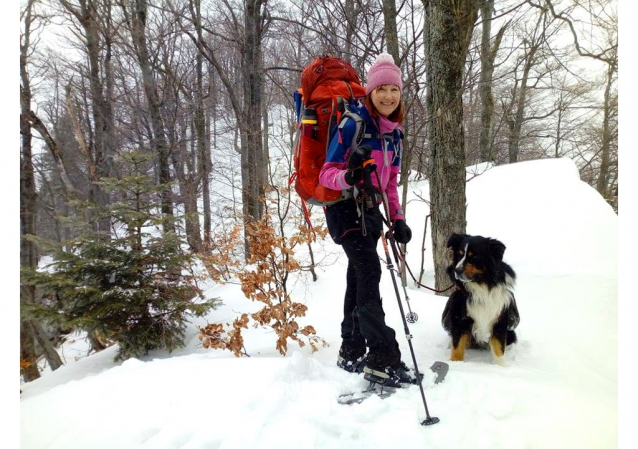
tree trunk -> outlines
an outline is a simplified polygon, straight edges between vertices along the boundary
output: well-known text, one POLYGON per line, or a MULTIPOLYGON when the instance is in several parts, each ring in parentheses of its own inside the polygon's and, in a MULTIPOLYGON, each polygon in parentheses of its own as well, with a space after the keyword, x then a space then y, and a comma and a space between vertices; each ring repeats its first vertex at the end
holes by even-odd
POLYGON ((159 183, 166 186, 161 195, 161 207, 162 213, 166 218, 163 223, 164 233, 174 231, 172 199, 170 184, 169 150, 167 146, 156 83, 152 71, 145 32, 148 6, 146 0, 135 0, 133 6, 133 13, 131 17, 131 32, 138 60, 142 73, 143 85, 148 105, 153 137, 151 143, 158 157, 159 171, 159 183))
POLYGON ((24 377, 25 382, 29 382, 40 377, 39 370, 37 366, 37 358, 35 350, 35 341, 32 328, 27 320, 20 319, 20 359, 25 361, 29 364, 21 370, 24 377))
POLYGON ((556 133, 555 149, 554 154, 555 158, 559 158, 560 156, 561 134, 561 130, 563 114, 565 110, 564 101, 564 93, 561 91, 559 102, 556 133))
MULTIPOLYGON (((32 14, 33 1, 27 5, 24 35, 22 36, 20 48, 20 75, 21 79, 20 104, 20 132, 21 136, 20 183, 20 267, 33 270, 37 268, 38 258, 35 243, 27 238, 35 235, 36 204, 37 198, 33 163, 32 158, 32 139, 30 115, 31 97, 30 81, 27 69, 28 55, 30 50, 30 30, 33 19, 32 14)), ((20 357, 30 365, 23 369, 25 381, 30 381, 40 377, 35 348, 35 341, 39 337, 36 327, 30 322, 21 318, 20 323, 20 357)), ((35 303, 35 286, 20 283, 20 303, 35 303)), ((58 354, 43 342, 42 347, 51 363, 52 370, 57 369, 62 363, 58 354)))
POLYGON ((202 245, 197 205, 197 176, 191 164, 188 163, 189 157, 187 145, 186 131, 186 125, 182 122, 182 135, 178 137, 176 129, 168 132, 169 145, 171 149, 171 158, 179 184, 179 188, 181 200, 184 207, 185 219, 185 229, 187 241, 192 252, 200 252, 202 245))
MULTIPOLYGON (((245 33, 243 65, 243 83, 244 97, 243 111, 245 127, 242 131, 242 153, 241 158, 243 190, 242 194, 244 223, 260 220, 263 210, 262 198, 266 181, 266 168, 263 150, 263 141, 261 128, 262 114, 262 85, 261 48, 262 30, 261 25, 262 19, 261 14, 262 0, 245 1, 245 33)), ((245 246, 247 257, 251 251, 246 241, 245 246)))
POLYGON ((214 73, 212 65, 208 63, 208 96, 209 100, 206 115, 206 164, 206 169, 202 175, 206 177, 206 183, 203 187, 203 204, 204 226, 204 243, 208 248, 212 244, 211 225, 211 214, 210 179, 212 171, 212 149, 216 147, 216 109, 217 105, 215 99, 215 92, 214 73))
POLYGON ((113 176, 113 160, 116 150, 116 138, 113 117, 113 98, 114 82, 111 64, 113 39, 112 14, 111 12, 112 4, 111 0, 105 0, 103 4, 106 9, 104 15, 105 27, 102 32, 104 39, 104 49, 105 49, 103 70, 104 74, 105 92, 101 103, 101 107, 104 123, 103 136, 104 138, 102 159, 97 161, 98 165, 98 173, 101 178, 109 177, 113 176))
POLYGON ((36 341, 40 347, 52 371, 54 371, 63 365, 63 363, 59 355, 52 344, 49 340, 41 326, 36 322, 30 320, 31 331, 36 341))
POLYGON ((608 195, 609 178, 610 158, 610 144, 611 140, 610 121, 610 112, 611 108, 610 101, 611 97, 610 93, 616 66, 614 61, 608 66, 607 77, 607 83, 604 98, 604 109, 603 126, 600 171, 597 182, 597 191, 607 200, 609 200, 608 195))
POLYGON ((217 149, 217 113, 216 115, 217 107, 217 102, 212 100, 212 99, 216 94, 216 84, 212 65, 209 65, 209 72, 210 82, 209 97, 211 100, 210 107, 209 107, 211 123, 211 134, 208 135, 212 138, 212 149, 217 149))
MULTIPOLYGON (((27 70, 27 60, 30 43, 30 28, 32 20, 32 1, 27 6, 24 35, 20 47, 20 70, 21 80, 20 103, 21 110, 20 123, 21 145, 20 170, 20 268, 26 268, 35 269, 37 265, 37 258, 35 244, 27 239, 27 235, 35 235, 36 197, 34 171, 32 160, 32 140, 31 127, 28 115, 30 110, 31 94, 29 76, 27 70)), ((30 364, 22 370, 26 381, 30 381, 40 377, 35 350, 35 341, 31 326, 21 318, 20 323, 20 358, 30 364)), ((20 284, 20 301, 28 303, 35 301, 35 286, 20 284)))
MULTIPOLYGON (((94 157, 93 161, 98 171, 98 178, 109 177, 108 163, 106 159, 109 146, 107 144, 109 133, 109 125, 106 120, 104 92, 100 76, 100 34, 98 28, 97 19, 95 15, 96 5, 90 0, 86 3, 82 1, 84 19, 82 23, 85 30, 87 51, 89 62, 89 77, 90 93, 92 101, 92 108, 94 128, 94 157)), ((90 195, 93 201, 99 206, 106 206, 109 202, 108 194, 104 191, 100 185, 94 182, 91 186, 90 195)), ((97 222, 98 228, 105 238, 110 238, 110 219, 106 217, 97 222)))
POLYGON ((395 0, 383 0, 384 29, 388 53, 392 56, 396 65, 400 67, 400 59, 398 37, 396 18, 397 13, 396 10, 396 4, 395 0))
MULTIPOLYGON (((202 184, 203 202, 205 207, 210 208, 210 179, 209 175, 211 170, 210 148, 207 144, 209 140, 206 135, 206 123, 203 100, 204 96, 203 87, 203 55, 199 51, 196 56, 196 82, 195 103, 194 122, 197 141, 198 177, 202 184)), ((202 35, 201 18, 201 0, 194 0, 191 4, 192 12, 199 47, 203 39, 202 35)), ((211 223, 210 218, 210 213, 204 215, 204 230, 205 236, 204 241, 210 242, 211 223)), ((197 226, 198 238, 201 246, 201 241, 199 221, 199 217, 197 217, 197 226)))
MULTIPOLYGON (((181 28, 197 45, 200 51, 214 67, 221 81, 226 88, 237 122, 240 138, 242 184, 243 218, 245 224, 261 218, 263 207, 260 200, 263 195, 266 175, 262 144, 261 119, 261 98, 263 71, 261 64, 261 49, 263 29, 261 10, 265 4, 262 0, 244 1, 244 38, 242 42, 241 77, 230 77, 227 68, 223 66, 206 40, 200 41, 185 27, 181 28), (236 90, 236 78, 243 89, 243 100, 236 90)), ((250 253, 245 233, 245 243, 246 257, 250 253)))
POLYGON ((534 46, 530 50, 526 58, 524 68, 523 75, 519 89, 518 96, 516 103, 516 113, 513 120, 511 120, 509 140, 509 163, 516 163, 518 159, 520 147, 520 135, 524 119, 524 115, 526 103, 527 89, 528 88, 527 83, 529 77, 529 73, 534 63, 534 57, 538 47, 534 46))
POLYGON ((87 338, 89 341, 91 345, 91 350, 96 351, 94 352, 99 352, 107 348, 106 347, 106 346, 102 344, 94 330, 92 330, 87 333, 87 338))
POLYGON ((211 130, 210 125, 210 114, 204 113, 204 132, 202 136, 203 140, 203 144, 202 151, 200 155, 201 163, 199 176, 200 176, 202 184, 203 206, 204 241, 207 246, 210 246, 211 242, 211 228, 212 224, 211 215, 211 211, 210 180, 212 168, 210 137, 211 130))
MULTIPOLYGON (((94 132, 91 138, 90 146, 93 150, 93 158, 87 162, 97 167, 97 177, 102 178, 110 176, 110 161, 112 157, 113 149, 112 112, 110 102, 104 98, 104 90, 100 76, 100 57, 101 35, 108 35, 111 31, 101 32, 98 20, 98 6, 96 0, 79 0, 79 9, 64 0, 59 0, 63 7, 77 18, 84 30, 86 48, 89 64, 89 85, 91 101, 92 119, 94 132)), ((106 206, 110 201, 108 193, 104 191, 102 187, 94 181, 91 185, 88 197, 100 207, 106 206)), ((110 239, 110 217, 104 217, 94 224, 106 239, 110 239)), ((106 60, 105 73, 110 77, 111 42, 109 37, 106 47, 106 60)), ((107 6, 107 21, 110 25, 110 6, 107 6)))
MULTIPOLYGON (((269 136, 269 116, 268 111, 269 109, 270 95, 266 95, 263 89, 265 83, 262 83, 262 109, 263 131, 263 155, 265 166, 265 179, 267 183, 269 180, 269 174, 271 173, 270 166, 269 136)), ((263 68, 263 54, 262 57, 262 62, 261 64, 263 68)))
MULTIPOLYGON (((476 124, 475 116, 478 105, 478 96, 475 91, 476 85, 474 82, 469 82, 467 88, 468 92, 467 96, 468 100, 464 107, 464 135, 466 158, 466 163, 469 165, 475 165, 478 161, 480 156, 477 150, 474 146, 475 142, 473 138, 475 134, 476 124)), ((470 61, 465 70, 464 78, 470 80, 474 80, 474 62, 470 61)))
MULTIPOLYGON (((346 15, 345 44, 343 59, 353 65, 354 60, 353 55, 353 37, 355 34, 357 29, 356 25, 357 9, 354 0, 345 0, 344 8, 346 15)), ((300 46, 303 40, 299 38, 298 43, 297 57, 301 56, 301 50, 300 46)), ((297 61, 300 66, 300 61, 297 61)))
MULTIPOLYGON (((523 71, 523 75, 518 92, 518 98, 512 101, 516 101, 516 112, 514 117, 509 119, 509 126, 510 130, 508 146, 509 163, 515 163, 518 161, 520 146, 520 136, 523 123, 527 96, 529 74, 531 69, 535 64, 535 55, 543 41, 545 32, 538 36, 534 35, 530 41, 524 39, 524 43, 531 45, 524 58, 523 71)), ((539 16, 536 25, 535 32, 543 24, 546 12, 542 12, 539 16)), ((517 98, 514 94, 513 98, 517 98)))
POLYGON ((448 286, 450 281, 445 270, 450 261, 446 244, 452 232, 464 232, 466 228, 465 159, 462 92, 463 86, 463 69, 472 31, 477 15, 477 6, 473 0, 463 0, 458 2, 442 2, 424 1, 426 12, 427 113, 430 120, 428 126, 428 140, 430 151, 430 194, 432 225, 432 236, 435 272, 435 288, 440 289, 448 286))
POLYGON ((480 162, 495 162, 496 158, 492 144, 492 138, 491 134, 494 109, 494 102, 492 90, 492 84, 494 64, 507 24, 502 27, 499 31, 492 46, 490 46, 491 36, 491 27, 494 10, 494 0, 482 0, 481 5, 482 26, 481 55, 481 73, 479 85, 479 91, 481 102, 481 127, 479 141, 480 162))

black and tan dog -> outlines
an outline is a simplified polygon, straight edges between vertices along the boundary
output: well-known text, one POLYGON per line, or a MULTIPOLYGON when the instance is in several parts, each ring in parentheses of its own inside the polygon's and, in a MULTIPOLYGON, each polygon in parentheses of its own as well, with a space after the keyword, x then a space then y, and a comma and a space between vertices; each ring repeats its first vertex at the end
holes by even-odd
POLYGON ((494 363, 503 365, 506 346, 516 342, 517 338, 514 330, 519 323, 520 319, 513 291, 516 275, 512 268, 502 260, 506 248, 504 244, 494 239, 463 234, 453 234, 449 239, 447 245, 453 252, 453 262, 447 270, 450 277, 457 287, 448 300, 442 316, 443 327, 452 336, 451 361, 463 361, 465 348, 491 348, 494 363))

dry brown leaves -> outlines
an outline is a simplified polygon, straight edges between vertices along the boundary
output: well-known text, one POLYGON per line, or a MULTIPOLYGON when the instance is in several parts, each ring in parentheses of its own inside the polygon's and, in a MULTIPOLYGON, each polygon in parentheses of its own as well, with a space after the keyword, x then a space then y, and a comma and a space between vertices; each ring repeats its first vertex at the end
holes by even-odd
POLYGON ((223 324, 209 324, 203 328, 199 328, 199 340, 202 341, 202 346, 207 349, 223 349, 230 350, 235 356, 239 357, 246 354, 244 350, 243 337, 241 333, 241 329, 247 329, 249 320, 248 314, 242 314, 241 317, 235 319, 232 325, 232 330, 225 331, 223 324))
MULTIPOLYGON (((318 351, 318 345, 328 346, 326 342, 316 335, 315 329, 311 326, 300 327, 295 318, 304 317, 308 309, 305 305, 292 301, 289 295, 287 283, 291 274, 301 269, 299 262, 294 257, 296 247, 301 244, 308 245, 318 237, 324 238, 328 231, 322 227, 311 229, 301 224, 292 236, 280 235, 281 229, 273 223, 271 215, 265 213, 260 221, 247 224, 248 242, 251 253, 247 261, 251 267, 240 268, 230 263, 234 250, 241 242, 241 235, 239 231, 225 239, 218 241, 216 257, 206 263, 210 273, 217 273, 223 279, 233 273, 240 280, 242 291, 247 298, 265 304, 262 309, 250 315, 256 327, 261 326, 273 329, 277 335, 276 348, 283 356, 287 353, 289 339, 295 341, 302 347, 309 343, 313 352, 318 351)), ((247 314, 243 314, 240 319, 235 320, 232 330, 226 332, 221 324, 209 325, 200 330, 200 339, 205 348, 232 350, 236 356, 242 355, 243 343, 241 328, 247 328, 248 318, 247 314)))

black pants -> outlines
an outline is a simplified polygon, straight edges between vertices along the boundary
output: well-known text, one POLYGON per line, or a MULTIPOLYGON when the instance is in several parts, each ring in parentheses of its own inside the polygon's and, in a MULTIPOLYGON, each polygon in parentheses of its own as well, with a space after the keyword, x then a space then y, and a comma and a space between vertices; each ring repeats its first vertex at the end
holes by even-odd
POLYGON ((365 343, 371 350, 378 350, 394 348, 398 351, 398 344, 395 337, 395 331, 385 324, 385 314, 383 310, 379 289, 381 274, 381 267, 376 248, 380 234, 373 232, 369 232, 364 236, 361 231, 354 231, 344 236, 341 243, 348 258, 347 285, 344 303, 344 317, 341 327, 341 334, 344 341, 355 344, 365 343))

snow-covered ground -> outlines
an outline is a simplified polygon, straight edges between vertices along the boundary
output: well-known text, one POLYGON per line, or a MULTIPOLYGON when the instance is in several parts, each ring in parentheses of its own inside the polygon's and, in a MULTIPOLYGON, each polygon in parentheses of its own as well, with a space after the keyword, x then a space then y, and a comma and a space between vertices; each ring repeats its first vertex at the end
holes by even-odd
MULTIPOLYGON (((491 169, 467 183, 468 233, 498 238, 506 244, 505 260, 518 272, 516 295, 520 313, 519 343, 507 349, 507 367, 490 364, 490 354, 469 350, 465 362, 452 362, 445 382, 435 386, 427 368, 436 360, 448 361, 449 340, 439 321, 446 300, 410 285, 408 289, 412 309, 419 314, 419 321, 410 327, 419 367, 427 372, 424 384, 430 413, 442 421, 431 428, 418 425, 426 417, 417 387, 408 388, 385 400, 372 398, 359 405, 345 406, 337 404, 338 395, 365 388, 366 382, 358 375, 346 373, 335 366, 345 284, 345 256, 319 270, 316 284, 304 278, 298 282, 292 298, 309 306, 308 314, 299 324, 313 324, 318 334, 331 345, 314 354, 291 343, 286 358, 276 353, 274 333, 252 328, 244 332, 246 350, 251 357, 235 358, 231 353, 201 349, 196 327, 207 320, 196 320, 188 331, 186 347, 169 355, 160 350, 143 359, 114 363, 115 347, 77 361, 22 387, 20 414, 21 447, 26 449, 173 448, 373 448, 400 447, 513 449, 524 448, 613 448, 618 446, 618 217, 596 191, 579 180, 577 169, 570 159, 531 161, 491 169)), ((209 285, 205 294, 223 299, 224 305, 209 315, 209 322, 230 322, 238 313, 256 311, 260 306, 246 300, 237 285, 209 285)), ((414 232, 407 259, 416 274, 421 261, 420 248, 427 207, 416 195, 428 198, 427 181, 413 185, 407 219, 414 232)), ((384 270, 381 288, 387 320, 397 333, 405 361, 412 364, 389 274, 384 270)), ((425 284, 432 284, 432 265, 428 230, 425 284)), ((327 241, 322 252, 339 254, 341 249, 327 241)))

